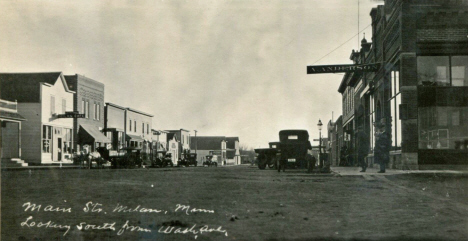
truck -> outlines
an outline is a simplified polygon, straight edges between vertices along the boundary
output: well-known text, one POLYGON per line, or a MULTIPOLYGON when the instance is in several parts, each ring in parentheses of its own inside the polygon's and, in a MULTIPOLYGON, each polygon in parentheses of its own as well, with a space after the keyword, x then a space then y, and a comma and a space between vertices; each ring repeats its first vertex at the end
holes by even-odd
POLYGON ((278 150, 279 154, 279 159, 278 172, 282 167, 284 171, 285 167, 289 168, 307 168, 308 164, 305 158, 308 151, 312 149, 307 130, 281 130, 279 133, 280 145, 278 150))
POLYGON ((281 142, 269 142, 269 148, 260 148, 254 149, 256 156, 257 162, 259 169, 265 169, 267 166, 271 169, 275 169, 278 165, 279 158, 278 154, 279 154, 278 150, 280 143, 281 142))

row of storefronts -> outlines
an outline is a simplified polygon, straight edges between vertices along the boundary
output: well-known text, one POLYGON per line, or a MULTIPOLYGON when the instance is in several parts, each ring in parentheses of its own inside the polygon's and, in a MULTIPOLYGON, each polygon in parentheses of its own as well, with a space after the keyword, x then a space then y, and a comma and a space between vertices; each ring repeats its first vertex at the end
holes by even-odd
POLYGON ((377 71, 369 72, 347 72, 344 76, 338 90, 342 94, 343 114, 336 121, 332 120, 329 124, 329 149, 332 164, 339 165, 345 151, 351 163, 357 164, 358 147, 367 146, 368 152, 367 159, 370 165, 374 164, 375 124, 382 124, 391 137, 390 168, 409 169, 433 168, 464 165, 468 164, 468 4, 462 1, 418 0, 386 0, 384 5, 380 5, 369 12, 372 19, 372 42, 362 39, 360 50, 352 52, 350 58, 355 65, 372 64, 379 65, 377 71))
POLYGON ((73 155, 84 154, 94 152, 100 147, 110 150, 134 149, 140 151, 144 157, 161 157, 170 152, 174 164, 187 153, 193 152, 190 147, 191 138, 189 130, 182 129, 174 130, 155 130, 152 125, 153 115, 131 108, 104 101, 104 84, 81 75, 64 75, 60 72, 49 72, 47 73, 0 73, 0 117, 2 130, 1 140, 2 166, 24 163, 34 165, 72 162, 73 155))

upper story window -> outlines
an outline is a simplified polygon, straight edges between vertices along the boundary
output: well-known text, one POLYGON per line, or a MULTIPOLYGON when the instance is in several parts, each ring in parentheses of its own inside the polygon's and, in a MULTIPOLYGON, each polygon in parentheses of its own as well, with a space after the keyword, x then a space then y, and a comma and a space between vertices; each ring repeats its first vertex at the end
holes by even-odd
POLYGON ((133 130, 132 129, 132 120, 129 120, 129 131, 133 130))
POLYGON ((62 113, 63 115, 66 111, 66 100, 64 99, 62 99, 62 113))
POLYGON ((52 115, 56 113, 55 110, 55 96, 51 96, 50 101, 50 110, 52 115))
POLYGON ((145 126, 145 125, 142 121, 142 134, 146 133, 145 132, 144 130, 145 128, 144 129, 145 126))
POLYGON ((418 83, 421 85, 454 86, 468 86, 468 56, 418 56, 417 60, 418 76, 418 83))
POLYGON ((147 122, 147 134, 149 134, 149 124, 147 122))
POLYGON ((137 127, 136 120, 134 120, 134 132, 137 132, 137 127))

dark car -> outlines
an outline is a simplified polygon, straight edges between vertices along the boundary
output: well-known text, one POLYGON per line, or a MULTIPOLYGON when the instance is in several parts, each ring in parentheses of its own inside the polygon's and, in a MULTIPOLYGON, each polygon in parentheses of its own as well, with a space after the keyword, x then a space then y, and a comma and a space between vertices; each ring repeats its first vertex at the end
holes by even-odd
POLYGON ((191 165, 196 166, 197 166, 197 154, 195 153, 185 153, 187 154, 182 154, 183 156, 183 158, 179 160, 178 165, 179 166, 185 166, 187 167, 191 165))
POLYGON ((158 157, 153 160, 152 165, 154 167, 165 167, 169 166, 172 167, 173 165, 172 158, 172 154, 164 151, 160 151, 157 153, 161 153, 165 156, 163 157, 158 157))
POLYGON ((254 149, 256 156, 257 162, 259 169, 264 169, 268 166, 270 168, 275 169, 277 160, 276 158, 277 152, 276 146, 275 148, 260 148, 254 149))
POLYGON ((311 150, 312 148, 307 130, 282 130, 279 132, 280 144, 278 150, 279 154, 280 163, 279 167, 283 165, 289 168, 307 168, 308 163, 305 159, 308 150, 311 150))

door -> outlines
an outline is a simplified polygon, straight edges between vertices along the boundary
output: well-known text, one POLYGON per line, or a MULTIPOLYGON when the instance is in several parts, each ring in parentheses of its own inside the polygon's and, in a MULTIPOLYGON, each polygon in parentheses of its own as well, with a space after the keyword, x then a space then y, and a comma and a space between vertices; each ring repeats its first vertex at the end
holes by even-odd
POLYGON ((11 158, 18 158, 19 156, 19 123, 6 121, 1 121, 1 157, 4 158, 10 159, 11 158))
POLYGON ((62 159, 62 151, 63 153, 62 146, 62 138, 58 138, 57 141, 57 155, 58 161, 61 161, 62 159))

